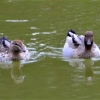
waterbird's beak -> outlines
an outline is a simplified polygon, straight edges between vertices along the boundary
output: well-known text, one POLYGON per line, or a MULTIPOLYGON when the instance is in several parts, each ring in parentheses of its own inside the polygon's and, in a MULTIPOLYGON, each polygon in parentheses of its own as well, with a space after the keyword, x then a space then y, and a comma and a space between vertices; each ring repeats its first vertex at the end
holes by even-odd
POLYGON ((92 43, 90 39, 87 40, 87 45, 91 45, 92 43))
POLYGON ((24 53, 26 51, 24 46, 21 47, 21 48, 24 53))

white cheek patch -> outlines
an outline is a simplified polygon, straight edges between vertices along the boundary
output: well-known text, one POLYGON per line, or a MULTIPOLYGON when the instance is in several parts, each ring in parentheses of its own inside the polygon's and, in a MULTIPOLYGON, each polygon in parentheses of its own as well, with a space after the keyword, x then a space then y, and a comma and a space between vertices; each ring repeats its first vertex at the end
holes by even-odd
POLYGON ((92 44, 90 39, 87 40, 87 45, 91 45, 92 44))

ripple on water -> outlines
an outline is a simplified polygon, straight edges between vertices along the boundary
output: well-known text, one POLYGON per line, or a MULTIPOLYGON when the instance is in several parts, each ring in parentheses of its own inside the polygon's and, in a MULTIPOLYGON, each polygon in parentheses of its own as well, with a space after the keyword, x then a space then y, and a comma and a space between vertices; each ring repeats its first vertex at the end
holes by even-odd
POLYGON ((41 59, 45 59, 46 56, 47 58, 47 56, 51 58, 51 57, 54 58, 59 58, 57 57, 61 58, 62 57, 62 53, 61 52, 62 48, 57 48, 49 46, 45 46, 47 45, 45 44, 40 43, 38 47, 42 47, 42 49, 39 48, 39 51, 37 50, 38 48, 31 48, 35 45, 37 44, 35 43, 28 43, 30 44, 26 44, 30 47, 28 49, 30 52, 31 57, 29 61, 25 62, 23 60, 23 63, 30 63, 40 61, 41 59))
POLYGON ((100 71, 94 71, 94 74, 100 74, 100 71))
POLYGON ((35 30, 33 29, 37 29, 37 27, 31 27, 30 29, 35 30))
POLYGON ((32 33, 32 35, 36 35, 43 34, 52 34, 56 33, 56 30, 49 32, 36 32, 32 33))
POLYGON ((28 22, 30 20, 5 20, 5 22, 28 22))

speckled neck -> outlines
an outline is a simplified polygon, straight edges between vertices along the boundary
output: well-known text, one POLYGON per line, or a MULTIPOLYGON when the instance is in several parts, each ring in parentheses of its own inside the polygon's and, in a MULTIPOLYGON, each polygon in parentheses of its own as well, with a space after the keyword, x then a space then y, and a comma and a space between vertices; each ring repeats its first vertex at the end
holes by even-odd
POLYGON ((80 56, 80 58, 89 58, 94 57, 94 53, 90 50, 85 50, 80 56))

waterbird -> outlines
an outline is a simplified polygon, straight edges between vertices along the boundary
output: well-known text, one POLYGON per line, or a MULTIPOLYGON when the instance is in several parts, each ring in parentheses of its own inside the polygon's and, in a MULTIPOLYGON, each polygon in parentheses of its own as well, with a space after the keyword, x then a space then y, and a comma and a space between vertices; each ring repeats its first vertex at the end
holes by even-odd
POLYGON ((30 54, 27 48, 23 43, 21 40, 16 39, 16 40, 11 41, 8 52, 0 52, 0 61, 6 61, 11 60, 9 61, 14 60, 29 60, 30 58, 30 54))
POLYGON ((66 38, 66 41, 62 50, 62 53, 64 57, 71 58, 89 58, 96 57, 100 57, 100 49, 99 48, 94 41, 93 32, 91 31, 87 31, 86 30, 85 35, 82 35, 78 36, 74 30, 74 32, 71 30, 69 30, 66 38))

